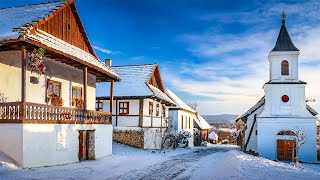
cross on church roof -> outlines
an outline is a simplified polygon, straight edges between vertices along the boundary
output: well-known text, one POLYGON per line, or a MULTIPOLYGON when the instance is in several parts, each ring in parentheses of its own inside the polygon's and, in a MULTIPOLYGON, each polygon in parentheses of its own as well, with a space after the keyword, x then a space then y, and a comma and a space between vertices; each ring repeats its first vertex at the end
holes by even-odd
POLYGON ((282 17, 282 22, 284 25, 287 15, 285 12, 286 11, 283 11, 280 16, 282 17))
POLYGON ((292 42, 289 34, 286 28, 285 21, 287 16, 285 12, 283 11, 280 16, 282 17, 282 25, 277 39, 275 47, 271 50, 274 51, 298 51, 300 50, 296 48, 292 42))

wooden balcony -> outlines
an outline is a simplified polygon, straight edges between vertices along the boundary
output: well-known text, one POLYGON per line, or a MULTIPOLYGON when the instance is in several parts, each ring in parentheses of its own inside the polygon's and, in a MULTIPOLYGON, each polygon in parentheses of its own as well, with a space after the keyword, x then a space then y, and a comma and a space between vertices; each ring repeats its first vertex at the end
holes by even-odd
POLYGON ((111 116, 110 112, 101 112, 81 109, 60 107, 48 105, 32 103, 26 102, 27 103, 17 102, 10 102, 6 103, 0 103, 0 123, 15 123, 38 124, 111 124, 111 116))

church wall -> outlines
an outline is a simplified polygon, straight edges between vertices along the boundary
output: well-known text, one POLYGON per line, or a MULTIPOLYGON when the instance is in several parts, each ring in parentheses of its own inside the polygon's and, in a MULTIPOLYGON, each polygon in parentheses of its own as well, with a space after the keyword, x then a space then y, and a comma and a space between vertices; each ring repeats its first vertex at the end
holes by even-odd
POLYGON ((298 80, 298 58, 299 52, 295 51, 290 51, 288 52, 271 52, 271 53, 269 57, 270 68, 271 80, 276 80, 280 81, 289 80, 298 80), (287 60, 289 63, 289 76, 282 76, 281 73, 281 64, 283 60, 287 60))
MULTIPOLYGON (((257 114, 257 118, 260 115, 264 108, 264 106, 262 106, 253 113, 252 114, 248 116, 247 121, 247 128, 245 132, 245 139, 244 143, 246 143, 247 139, 248 139, 249 135, 254 119, 254 115, 257 114)), ((247 146, 247 151, 251 149, 254 150, 258 149, 257 148, 257 137, 256 133, 257 127, 257 121, 252 132, 251 137, 247 146)))
POLYGON ((308 112, 306 108, 305 91, 305 84, 266 84, 264 88, 266 96, 266 105, 265 109, 261 116, 266 117, 275 116, 273 115, 295 116, 312 117, 312 115, 308 112), (288 95, 289 97, 289 101, 285 103, 281 99, 283 95, 288 95))
POLYGON ((280 137, 276 134, 282 130, 293 130, 297 127, 303 130, 307 138, 306 142, 301 147, 298 156, 300 161, 307 162, 315 162, 317 159, 317 148, 316 125, 316 118, 284 118, 258 118, 258 123, 257 130, 258 128, 257 145, 257 149, 261 156, 269 159, 276 160, 277 158, 277 140, 280 137))

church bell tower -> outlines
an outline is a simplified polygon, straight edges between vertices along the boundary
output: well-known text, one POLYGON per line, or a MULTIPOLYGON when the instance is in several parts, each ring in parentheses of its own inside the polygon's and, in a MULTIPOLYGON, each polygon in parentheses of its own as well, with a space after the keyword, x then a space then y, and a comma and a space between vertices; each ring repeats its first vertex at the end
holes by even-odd
POLYGON ((264 84, 265 98, 265 108, 260 116, 270 117, 275 116, 306 116, 311 114, 306 111, 306 106, 305 89, 306 83, 299 80, 298 63, 299 49, 295 47, 291 39, 286 27, 286 15, 284 12, 281 14, 282 18, 282 23, 278 37, 276 43, 274 47, 271 51, 268 57, 269 61, 270 74, 270 78, 268 82, 264 84))

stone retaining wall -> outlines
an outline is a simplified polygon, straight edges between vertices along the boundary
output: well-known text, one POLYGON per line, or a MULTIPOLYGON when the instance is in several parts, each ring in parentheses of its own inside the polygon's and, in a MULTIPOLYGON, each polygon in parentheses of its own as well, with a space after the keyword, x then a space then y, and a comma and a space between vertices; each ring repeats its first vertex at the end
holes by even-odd
POLYGON ((142 130, 116 130, 118 131, 114 131, 113 136, 113 141, 123 144, 125 144, 134 147, 140 148, 144 148, 144 131, 142 130))

